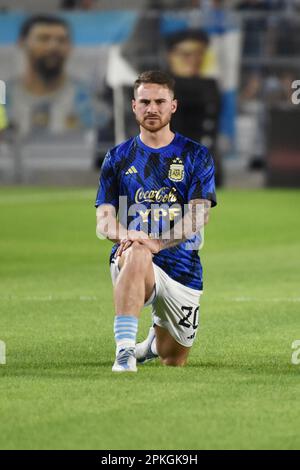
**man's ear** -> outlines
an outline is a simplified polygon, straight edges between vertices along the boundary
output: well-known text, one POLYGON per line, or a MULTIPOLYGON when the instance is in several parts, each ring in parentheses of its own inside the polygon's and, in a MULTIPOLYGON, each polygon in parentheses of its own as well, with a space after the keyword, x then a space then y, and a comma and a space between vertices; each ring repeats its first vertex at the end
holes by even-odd
POLYGON ((177 99, 173 99, 175 100, 172 100, 172 105, 171 107, 173 115, 176 111, 178 106, 178 102, 177 99))
POLYGON ((134 99, 132 99, 132 109, 135 114, 136 108, 136 100, 134 99))

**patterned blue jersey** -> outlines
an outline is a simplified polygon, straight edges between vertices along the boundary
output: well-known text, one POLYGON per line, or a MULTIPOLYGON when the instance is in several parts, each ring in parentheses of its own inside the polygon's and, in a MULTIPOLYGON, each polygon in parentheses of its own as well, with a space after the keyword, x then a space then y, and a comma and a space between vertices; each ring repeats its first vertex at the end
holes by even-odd
MULTIPOLYGON (((184 215, 183 207, 192 199, 206 199, 211 201, 212 207, 216 205, 213 159, 205 147, 181 135, 176 133, 172 142, 165 147, 154 149, 144 144, 138 136, 127 141, 115 147, 107 153, 101 170, 99 186, 95 206, 103 204, 112 204, 116 209, 121 223, 130 230, 143 230, 155 237, 166 231, 166 227, 172 229, 178 218, 184 215), (128 201, 125 209, 122 201, 128 201), (180 216, 180 207, 182 211, 180 216)), ((153 262, 166 272, 174 280, 186 286, 199 290, 203 289, 202 274, 202 267, 197 249, 187 249, 187 241, 161 251, 153 257, 153 262)), ((111 260, 119 246, 114 245, 111 255, 111 260)))

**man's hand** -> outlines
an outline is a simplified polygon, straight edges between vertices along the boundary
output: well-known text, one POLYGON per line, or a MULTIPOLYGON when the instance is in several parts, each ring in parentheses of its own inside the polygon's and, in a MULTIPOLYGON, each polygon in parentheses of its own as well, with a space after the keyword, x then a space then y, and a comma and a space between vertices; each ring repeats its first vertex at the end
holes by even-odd
POLYGON ((120 256, 131 246, 133 242, 138 242, 149 248, 152 254, 158 253, 161 249, 161 241, 157 239, 150 239, 146 233, 141 231, 129 231, 127 237, 121 241, 115 256, 120 256))
POLYGON ((132 231, 128 231, 126 235, 127 235, 126 238, 121 239, 120 244, 116 253, 116 256, 121 256, 123 253, 125 251, 131 246, 134 241, 138 241, 140 242, 142 238, 147 238, 147 234, 141 231, 130 230, 132 231))

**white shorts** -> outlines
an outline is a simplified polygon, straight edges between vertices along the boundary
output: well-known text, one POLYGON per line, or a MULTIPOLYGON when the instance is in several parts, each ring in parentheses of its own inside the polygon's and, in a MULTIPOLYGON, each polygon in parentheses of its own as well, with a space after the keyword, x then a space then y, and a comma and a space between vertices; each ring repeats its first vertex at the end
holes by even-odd
MULTIPOLYGON (((154 324, 167 329, 173 338, 180 344, 186 347, 191 347, 196 337, 199 325, 199 303, 202 292, 185 286, 174 280, 159 267, 153 263, 155 279, 155 287, 150 299, 146 302, 145 306, 152 305, 152 312, 154 324)), ((118 259, 113 258, 110 267, 113 285, 115 284, 120 271, 118 264, 118 259)))

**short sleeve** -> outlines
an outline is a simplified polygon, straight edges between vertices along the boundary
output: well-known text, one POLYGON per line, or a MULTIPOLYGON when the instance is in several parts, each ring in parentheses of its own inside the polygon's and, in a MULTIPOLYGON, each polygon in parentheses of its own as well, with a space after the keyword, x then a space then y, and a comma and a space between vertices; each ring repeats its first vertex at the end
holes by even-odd
POLYGON ((210 200, 213 208, 217 203, 215 185, 215 175, 214 162, 212 157, 207 149, 204 149, 195 159, 194 168, 191 182, 190 187, 188 193, 188 201, 195 199, 203 199, 210 200))
POLYGON ((104 160, 101 170, 99 181, 99 186, 96 198, 95 207, 97 207, 103 204, 110 204, 114 206, 118 210, 119 203, 118 184, 117 179, 114 168, 112 162, 112 158, 110 152, 108 152, 104 160))

